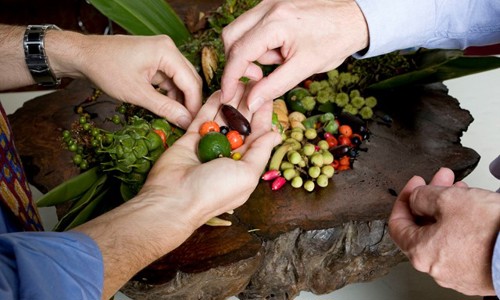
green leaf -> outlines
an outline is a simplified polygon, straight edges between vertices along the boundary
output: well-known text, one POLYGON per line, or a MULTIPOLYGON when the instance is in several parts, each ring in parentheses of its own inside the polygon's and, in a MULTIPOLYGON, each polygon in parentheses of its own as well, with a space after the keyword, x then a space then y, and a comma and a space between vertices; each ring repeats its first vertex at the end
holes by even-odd
POLYGON ((119 25, 131 34, 136 35, 154 35, 165 34, 171 37, 174 42, 179 45, 186 41, 191 36, 183 22, 177 14, 165 0, 144 0, 140 1, 134 0, 88 0, 93 5, 104 15, 119 25))
POLYGON ((120 187, 120 192, 122 197, 125 202, 133 198, 135 195, 132 191, 130 187, 124 182, 121 182, 120 187))
POLYGON ((104 189, 106 190, 101 191, 97 194, 95 196, 75 217, 71 222, 71 223, 64 228, 64 231, 67 231, 88 221, 90 218, 95 209, 99 204, 110 189, 110 188, 104 189))
POLYGON ((464 56, 462 51, 452 50, 434 50, 430 51, 425 51, 416 55, 417 63, 418 66, 416 70, 389 78, 370 85, 367 89, 372 90, 380 90, 396 88, 414 84, 424 84, 438 82, 495 69, 500 67, 500 57, 492 56, 464 56))
POLYGON ((37 201, 37 207, 45 207, 57 205, 76 198, 84 193, 98 180, 100 175, 97 166, 66 181, 52 189, 37 201))
POLYGON ((53 230, 56 231, 61 231, 65 230, 70 223, 73 222, 75 217, 88 205, 96 199, 100 195, 102 190, 107 186, 106 184, 108 177, 106 174, 104 174, 97 179, 91 187, 87 189, 85 193, 72 207, 59 221, 55 226, 53 230))

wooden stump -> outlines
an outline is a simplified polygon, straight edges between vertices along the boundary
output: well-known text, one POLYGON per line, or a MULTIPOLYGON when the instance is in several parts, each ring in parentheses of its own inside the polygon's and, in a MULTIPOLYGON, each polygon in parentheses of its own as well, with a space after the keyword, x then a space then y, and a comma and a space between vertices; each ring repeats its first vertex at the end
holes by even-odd
MULTIPOLYGON (((232 227, 201 227, 181 246, 143 270, 123 288, 123 292, 134 299, 221 299, 238 294, 241 299, 293 299, 302 289, 319 294, 327 293, 350 283, 366 281, 383 275, 405 258, 388 236, 386 220, 390 213, 396 194, 413 175, 422 175, 427 181, 442 165, 451 168, 460 180, 472 171, 479 161, 479 156, 474 150, 461 146, 459 138, 473 120, 469 112, 460 108, 457 100, 449 96, 445 87, 440 83, 379 96, 378 116, 369 125, 372 137, 362 145, 368 149, 360 154, 352 170, 336 174, 328 187, 309 193, 302 189, 294 189, 288 185, 278 191, 271 191, 269 183, 261 182, 246 204, 236 210, 234 215, 222 216, 234 222, 232 227), (391 118, 392 123, 382 122, 391 118)), ((87 81, 73 81, 66 89, 30 100, 10 117, 18 149, 31 182, 45 192, 78 173, 71 163, 71 154, 61 147, 60 134, 78 116, 73 112, 76 105, 92 94, 92 87, 87 81)), ((117 102, 103 94, 97 103, 86 108, 93 112, 96 123, 111 125, 104 120, 113 114, 117 102)))

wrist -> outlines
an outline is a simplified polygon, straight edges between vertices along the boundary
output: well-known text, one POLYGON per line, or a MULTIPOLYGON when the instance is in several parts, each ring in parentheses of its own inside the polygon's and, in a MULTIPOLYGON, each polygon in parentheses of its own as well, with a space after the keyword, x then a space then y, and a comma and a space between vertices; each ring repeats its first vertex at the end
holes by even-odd
POLYGON ((80 66, 86 62, 82 57, 83 49, 82 41, 85 35, 76 32, 66 31, 55 31, 51 30, 46 33, 45 40, 45 48, 46 54, 51 63, 51 67, 55 75, 60 78, 67 77, 75 78, 84 77, 84 74, 80 71, 81 67, 80 66))
POLYGON ((369 31, 367 21, 360 7, 356 1, 351 1, 352 9, 351 8, 352 14, 352 18, 350 18, 353 27, 355 32, 352 36, 358 37, 354 45, 354 49, 353 54, 360 51, 364 51, 368 48, 369 44, 369 31))

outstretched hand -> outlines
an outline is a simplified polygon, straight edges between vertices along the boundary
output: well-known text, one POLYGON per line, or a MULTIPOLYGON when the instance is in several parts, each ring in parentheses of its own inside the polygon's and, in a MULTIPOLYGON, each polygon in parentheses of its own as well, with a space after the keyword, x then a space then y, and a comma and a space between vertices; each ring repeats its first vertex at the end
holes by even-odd
POLYGON ((246 137, 244 145, 236 150, 242 153, 242 159, 237 161, 230 158, 220 158, 201 164, 197 156, 197 144, 200 139, 199 128, 203 122, 215 119, 221 124, 220 102, 220 92, 217 92, 210 97, 197 115, 185 134, 156 162, 147 179, 143 189, 157 189, 167 197, 182 203, 184 210, 189 212, 190 217, 184 219, 192 223, 190 227, 197 228, 213 217, 233 209, 241 205, 246 201, 257 185, 260 177, 269 159, 273 147, 281 141, 280 135, 271 131, 272 109, 272 102, 267 103, 253 114, 246 109, 245 101, 239 100, 245 98, 243 85, 239 85, 235 99, 228 103, 240 110, 250 122, 252 129, 252 133, 246 137))
POLYGON ((415 176, 404 187, 394 205, 389 222, 389 232, 394 241, 408 257, 415 268, 420 271, 430 274, 440 286, 456 290, 467 295, 494 295, 491 273, 491 264, 493 247, 500 229, 500 194, 480 189, 468 188, 466 184, 462 182, 454 183, 454 174, 450 169, 441 168, 427 186, 422 177, 415 176))
POLYGON ((238 207, 246 201, 255 188, 268 161, 273 147, 281 141, 281 135, 271 131, 272 115, 272 103, 265 104, 253 114, 245 109, 244 87, 240 84, 235 98, 230 103, 241 111, 251 123, 252 132, 245 140, 245 145, 237 149, 243 153, 242 159, 237 161, 230 158, 219 158, 202 164, 197 157, 197 145, 200 138, 198 131, 203 122, 216 118, 221 104, 219 91, 211 96, 196 116, 186 133, 169 148, 153 166, 143 187, 137 196, 118 207, 74 229, 83 232, 93 238, 101 250, 105 271, 103 299, 108 299, 137 272, 155 260, 173 250, 186 240, 196 229, 214 217, 238 207))

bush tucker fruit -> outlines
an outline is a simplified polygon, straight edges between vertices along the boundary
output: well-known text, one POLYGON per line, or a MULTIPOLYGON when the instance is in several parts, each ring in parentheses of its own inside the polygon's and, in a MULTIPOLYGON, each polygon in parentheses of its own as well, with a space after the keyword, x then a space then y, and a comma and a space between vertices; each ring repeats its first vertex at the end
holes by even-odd
POLYGON ((231 153, 231 145, 226 136, 218 132, 210 132, 202 136, 198 144, 198 156, 201 162, 204 163, 212 160, 217 158, 226 157, 230 157, 231 153))

